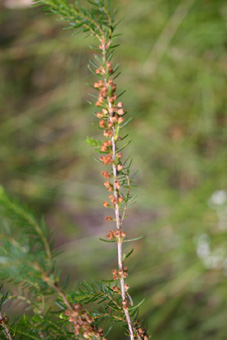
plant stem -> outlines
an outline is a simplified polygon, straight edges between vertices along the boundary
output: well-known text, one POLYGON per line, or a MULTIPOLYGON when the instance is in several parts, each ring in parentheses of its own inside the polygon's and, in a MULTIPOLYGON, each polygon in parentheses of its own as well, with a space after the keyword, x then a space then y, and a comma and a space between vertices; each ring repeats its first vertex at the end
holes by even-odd
POLYGON ((58 294, 63 300, 68 309, 72 311, 73 309, 71 305, 63 291, 58 287, 57 283, 52 281, 49 276, 48 277, 45 273, 43 276, 44 283, 45 282, 54 290, 58 293, 58 294))
MULTIPOLYGON (((118 182, 118 175, 116 166, 115 162, 116 156, 116 143, 115 139, 116 131, 114 126, 112 127, 113 135, 111 139, 112 141, 112 157, 113 161, 112 166, 113 175, 114 189, 114 196, 117 200, 119 197, 118 191, 115 184, 116 183, 118 182)), ((117 244, 118 260, 118 268, 119 270, 123 270, 123 264, 122 259, 123 255, 122 248, 122 241, 120 237, 119 236, 117 244)), ((133 331, 131 319, 129 314, 128 307, 124 307, 124 311, 126 319, 128 324, 128 328, 130 337, 130 340, 134 340, 134 333, 133 331)), ((117 202, 114 206, 115 214, 116 228, 117 230, 121 230, 121 219, 119 205, 117 202)), ((122 276, 120 279, 121 292, 122 302, 126 302, 126 295, 124 278, 122 276)), ((103 59, 103 65, 106 65, 107 61, 106 48, 105 49, 106 44, 102 43, 104 44, 100 44, 104 47, 102 49, 103 59)), ((112 107, 111 100, 110 102, 109 97, 107 97, 109 109, 113 108, 112 107)), ((112 123, 112 115, 109 110, 109 118, 112 123)), ((104 80, 107 87, 107 80, 105 76, 104 80)))
POLYGON ((2 314, 0 311, 0 325, 3 327, 6 334, 9 340, 13 340, 13 339, 10 333, 9 329, 2 316, 2 314))

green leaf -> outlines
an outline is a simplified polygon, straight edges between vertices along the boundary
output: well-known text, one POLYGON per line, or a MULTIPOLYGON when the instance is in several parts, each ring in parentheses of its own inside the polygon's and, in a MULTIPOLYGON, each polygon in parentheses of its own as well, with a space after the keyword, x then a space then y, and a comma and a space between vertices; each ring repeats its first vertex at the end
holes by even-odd
POLYGON ((132 117, 130 117, 127 121, 120 126, 121 129, 125 127, 127 124, 128 126, 128 124, 132 119, 132 117))
POLYGON ((133 253, 134 249, 133 249, 127 254, 123 254, 122 261, 122 262, 127 258, 133 253))
POLYGON ((107 240, 100 238, 99 239, 99 240, 107 243, 116 243, 116 241, 107 240))
POLYGON ((117 96, 118 99, 127 91, 125 90, 123 91, 118 95, 117 96))
POLYGON ((145 300, 146 299, 144 299, 135 306, 129 307, 129 309, 130 311, 135 309, 139 307, 145 300))
POLYGON ((145 236, 141 236, 136 238, 125 240, 124 239, 123 243, 136 241, 143 238, 145 236))
POLYGON ((96 147, 100 147, 102 144, 103 143, 99 140, 97 140, 92 137, 90 138, 91 137, 87 137, 86 142, 89 146, 96 147))
POLYGON ((133 140, 129 140, 126 144, 117 150, 117 152, 119 152, 126 148, 132 141, 133 140))

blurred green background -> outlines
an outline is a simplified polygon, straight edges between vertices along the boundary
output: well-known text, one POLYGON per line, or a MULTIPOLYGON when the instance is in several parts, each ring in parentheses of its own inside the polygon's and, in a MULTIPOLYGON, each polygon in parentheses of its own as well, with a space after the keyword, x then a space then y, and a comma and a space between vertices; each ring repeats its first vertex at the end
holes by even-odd
MULTIPOLYGON (((127 152, 134 158, 133 169, 139 169, 136 182, 137 205, 129 210, 125 228, 131 238, 143 234, 144 238, 134 244, 134 254, 129 258, 131 292, 135 303, 146 297, 141 309, 140 317, 148 320, 148 327, 153 339, 162 340, 216 340, 227 339, 227 143, 226 110, 227 76, 227 4, 225 0, 119 0, 113 3, 120 6, 119 18, 125 17, 118 30, 124 34, 119 38, 120 45, 115 53, 114 63, 120 62, 122 74, 118 81, 121 90, 127 89, 123 101, 133 119, 131 124, 126 128, 133 140, 127 152)), ((87 63, 92 54, 87 45, 93 40, 62 29, 64 25, 52 17, 46 15, 37 8, 30 9, 26 0, 3 0, 0 4, 0 107, 0 181, 9 192, 29 204, 38 215, 45 214, 49 227, 57 231, 56 248, 62 251, 58 263, 64 274, 69 271, 72 280, 95 279, 109 279, 116 264, 116 249, 97 240, 108 232, 109 225, 104 222, 105 211, 101 204, 107 195, 100 174, 101 166, 94 161, 94 153, 85 142, 86 136, 100 136, 92 107, 87 104, 89 88, 86 82, 93 83, 93 76, 88 72, 87 63)), ((111 339, 121 339, 121 330, 117 329, 111 339)), ((124 251, 132 249, 131 243, 124 251)))

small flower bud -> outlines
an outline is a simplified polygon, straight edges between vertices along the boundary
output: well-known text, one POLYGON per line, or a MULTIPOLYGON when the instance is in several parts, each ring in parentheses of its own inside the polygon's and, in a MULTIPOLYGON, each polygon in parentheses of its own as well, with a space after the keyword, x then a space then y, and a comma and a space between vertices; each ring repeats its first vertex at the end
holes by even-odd
POLYGON ((119 290, 120 289, 116 286, 113 286, 112 289, 114 292, 118 292, 119 290))
POLYGON ((100 328, 102 327, 98 328, 99 336, 103 336, 104 334, 104 332, 102 328, 100 328))
POLYGON ((113 232, 112 228, 106 236, 109 240, 113 239, 114 237, 114 230, 113 232))
POLYGON ((126 237, 126 232, 124 231, 121 232, 121 237, 124 238, 126 237))
POLYGON ((109 207, 109 203, 106 201, 104 201, 103 204, 104 207, 109 207))
POLYGON ((108 112, 108 110, 104 109, 102 109, 102 112, 105 116, 108 112))
POLYGON ((137 330, 140 335, 143 335, 143 330, 140 326, 140 328, 137 329, 139 330, 137 330))
POLYGON ((101 96, 106 97, 108 93, 108 89, 106 87, 102 87, 101 91, 100 92, 101 96))
POLYGON ((113 116, 112 119, 112 120, 115 124, 118 120, 118 117, 117 116, 113 116))
POLYGON ((109 181, 105 181, 107 182, 104 182, 104 186, 107 188, 111 185, 109 181))
POLYGON ((96 114, 97 118, 99 118, 99 119, 103 117, 103 114, 99 112, 97 113, 96 114))
POLYGON ((107 178, 108 180, 110 178, 110 174, 106 171, 102 171, 102 173, 101 173, 103 177, 107 178))
POLYGON ((93 322, 93 320, 89 315, 85 317, 87 318, 86 319, 89 324, 93 322))
POLYGON ((115 111, 113 107, 110 107, 109 109, 109 113, 112 115, 115 111))
POLYGON ((119 229, 115 232, 114 236, 115 234, 115 237, 119 238, 121 234, 121 233, 119 229))
POLYGON ((108 137, 109 135, 108 136, 108 131, 106 130, 104 130, 103 135, 104 137, 108 137))
POLYGON ((114 280, 118 280, 118 273, 116 269, 114 269, 113 271, 112 269, 113 278, 114 280))
POLYGON ((108 127, 111 128, 113 127, 113 122, 109 121, 108 122, 108 127))
POLYGON ((106 216, 106 219, 105 217, 106 221, 110 221, 114 219, 110 216, 106 216))
POLYGON ((4 323, 8 323, 9 321, 9 317, 8 316, 4 316, 2 320, 3 320, 4 323))
POLYGON ((102 128, 105 128, 106 125, 104 120, 102 118, 99 122, 99 126, 102 128))
POLYGON ((118 123, 121 124, 124 122, 124 118, 123 117, 119 117, 118 119, 118 123))
POLYGON ((94 331, 93 335, 97 338, 99 338, 99 332, 98 331, 94 331))
POLYGON ((110 99, 108 99, 110 103, 114 103, 115 102, 117 98, 115 94, 110 97, 108 98, 110 99))
POLYGON ((114 181, 114 186, 117 187, 115 188, 119 190, 121 186, 120 185, 119 181, 114 181))
POLYGON ((83 334, 83 336, 85 339, 89 339, 90 337, 90 336, 86 330, 83 334))
POLYGON ((120 195, 118 199, 119 203, 122 203, 124 200, 125 199, 121 196, 120 195))
POLYGON ((104 97, 100 94, 98 97, 98 101, 101 103, 105 102, 104 101, 104 97))
POLYGON ((112 201, 113 205, 115 205, 119 202, 118 201, 115 197, 112 201))
POLYGON ((111 88, 113 93, 114 92, 115 92, 117 88, 117 85, 115 84, 113 84, 111 88))
POLYGON ((79 335, 80 333, 79 327, 74 327, 74 333, 75 335, 79 335))
POLYGON ((124 107, 123 106, 123 103, 122 102, 118 102, 117 106, 120 108, 124 107))
POLYGON ((102 152, 106 152, 107 150, 107 149, 104 145, 102 146, 101 147, 100 151, 102 152))
POLYGON ((122 158, 122 153, 120 152, 118 152, 117 155, 119 159, 122 158))
POLYGON ((122 278, 127 278, 128 277, 128 273, 126 272, 124 272, 122 276, 124 277, 122 278))
POLYGON ((122 115, 126 112, 121 108, 117 110, 118 115, 122 115))
POLYGON ((82 305, 78 303, 77 303, 73 305, 72 306, 75 311, 81 309, 82 307, 82 305))
POLYGON ((127 302, 128 301, 124 300, 122 302, 123 307, 126 307, 127 306, 127 302))
POLYGON ((107 67, 111 67, 111 62, 109 61, 107 61, 106 64, 107 67))
POLYGON ((117 170, 120 171, 123 169, 123 165, 122 164, 118 164, 117 166, 117 170))
POLYGON ((129 284, 125 284, 125 289, 127 292, 129 288, 129 284))

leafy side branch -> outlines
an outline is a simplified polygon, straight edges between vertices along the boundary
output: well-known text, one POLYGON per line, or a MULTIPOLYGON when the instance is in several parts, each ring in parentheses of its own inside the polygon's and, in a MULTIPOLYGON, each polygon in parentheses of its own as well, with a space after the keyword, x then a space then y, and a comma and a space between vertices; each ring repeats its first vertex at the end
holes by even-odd
POLYGON ((112 25, 118 10, 114 10, 112 15, 110 15, 110 1, 104 1, 100 0, 96 1, 85 1, 93 5, 86 9, 79 1, 57 0, 34 0, 35 5, 44 5, 44 9, 47 11, 60 16, 61 20, 69 22, 69 28, 77 29, 83 32, 88 32, 93 35, 99 39, 103 39, 106 35, 111 36, 113 31, 116 26, 112 25))

